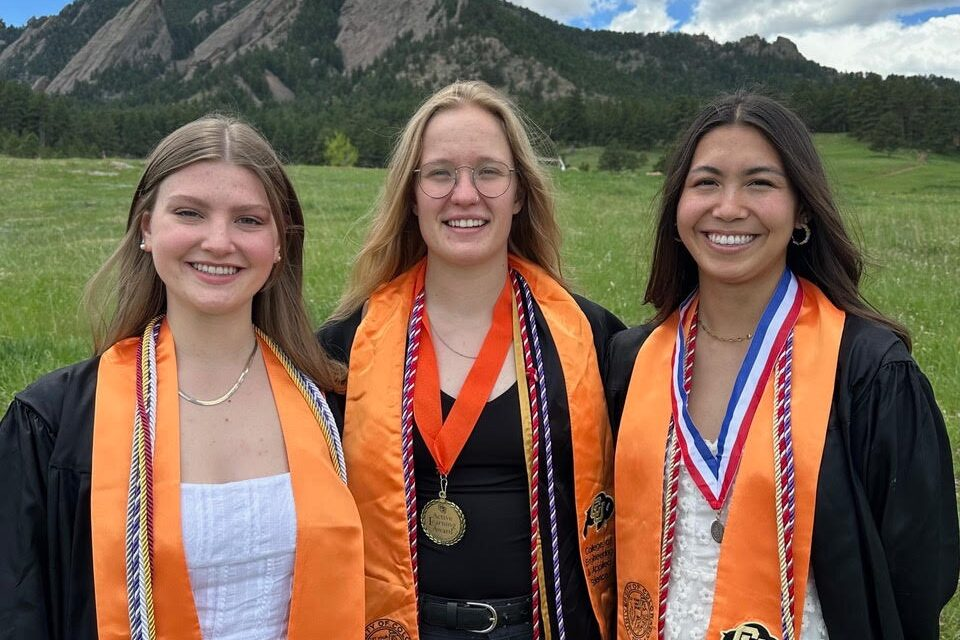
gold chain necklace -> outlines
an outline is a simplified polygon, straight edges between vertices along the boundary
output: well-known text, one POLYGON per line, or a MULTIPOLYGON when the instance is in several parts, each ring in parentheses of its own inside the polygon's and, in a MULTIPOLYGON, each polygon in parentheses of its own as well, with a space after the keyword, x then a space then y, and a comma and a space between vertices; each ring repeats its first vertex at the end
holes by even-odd
POLYGON ((225 392, 222 396, 212 400, 201 400, 193 397, 187 394, 178 388, 178 393, 179 397, 195 405, 207 407, 218 405, 228 400, 237 392, 249 371, 254 356, 257 350, 257 341, 255 340, 253 348, 247 360, 245 367, 232 387, 225 392))
POLYGON ((727 337, 723 337, 713 333, 707 325, 702 317, 698 317, 699 326, 710 336, 717 340, 730 343, 738 343, 749 340, 753 337, 753 333, 749 333, 744 336, 727 337))
POLYGON ((436 336, 441 343, 449 350, 455 354, 463 358, 473 360, 477 359, 478 355, 471 356, 463 353, 459 351, 454 348, 444 340, 440 334, 436 331, 435 327, 431 321, 430 326, 431 330, 431 334, 436 336))

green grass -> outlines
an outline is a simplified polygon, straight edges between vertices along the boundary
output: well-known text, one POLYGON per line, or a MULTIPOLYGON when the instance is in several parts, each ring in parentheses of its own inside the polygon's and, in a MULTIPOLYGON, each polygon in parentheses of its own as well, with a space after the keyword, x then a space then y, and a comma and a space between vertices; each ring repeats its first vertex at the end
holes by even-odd
MULTIPOLYGON (((77 304, 83 284, 112 250, 123 231, 129 201, 141 168, 138 162, 102 160, 23 160, 0 157, 0 408, 7 405, 14 393, 44 372, 88 356, 91 351, 86 322, 77 304)), ((957 293, 960 258, 960 160, 931 156, 922 164, 912 152, 879 155, 841 135, 824 135, 817 138, 842 211, 873 263, 863 286, 869 301, 906 324, 914 335, 914 355, 931 381, 948 423, 956 464, 960 463, 960 299, 957 293)), ((641 172, 617 174, 595 171, 600 148, 574 153, 572 167, 587 161, 592 169, 554 174, 564 235, 565 272, 578 289, 635 325, 652 312, 640 304, 647 273, 656 194, 662 178, 641 172)), ((383 170, 296 166, 290 169, 307 214, 306 297, 311 314, 319 323, 333 307, 351 259, 361 241, 367 214, 383 181, 383 170)), ((960 637, 960 603, 955 597, 944 613, 943 637, 960 637)), ((657 150, 646 152, 651 163, 660 156, 657 150)))

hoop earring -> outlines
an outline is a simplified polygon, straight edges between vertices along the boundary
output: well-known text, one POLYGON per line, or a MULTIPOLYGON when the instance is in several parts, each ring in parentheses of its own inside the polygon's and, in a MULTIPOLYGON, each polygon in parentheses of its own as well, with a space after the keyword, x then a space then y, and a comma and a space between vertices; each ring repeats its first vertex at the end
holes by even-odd
POLYGON ((791 237, 791 243, 797 246, 802 246, 808 243, 810 239, 812 234, 810 226, 805 222, 800 225, 798 229, 802 230, 804 234, 802 238, 798 240, 792 232, 791 237))

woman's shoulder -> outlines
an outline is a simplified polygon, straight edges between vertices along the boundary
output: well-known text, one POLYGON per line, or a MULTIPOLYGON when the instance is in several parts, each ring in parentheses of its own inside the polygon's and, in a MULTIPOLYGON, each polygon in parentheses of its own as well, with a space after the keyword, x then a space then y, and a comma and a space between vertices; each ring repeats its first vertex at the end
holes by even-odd
POLYGON ((838 367, 838 375, 848 388, 869 384, 876 374, 885 368, 905 365, 910 369, 915 368, 916 364, 907 347, 897 334, 888 327, 873 320, 854 315, 848 314, 845 320, 839 348, 838 367))
POLYGON ((581 311, 590 323, 595 334, 599 332, 609 337, 614 335, 626 328, 623 322, 613 313, 603 306, 577 293, 571 293, 572 297, 577 304, 581 311))
POLYGON ((331 357, 338 361, 345 363, 349 361, 350 353, 355 335, 363 317, 364 311, 366 305, 362 305, 349 315, 344 317, 328 320, 319 329, 316 335, 321 345, 331 357))
POLYGON ((626 389, 632 376, 635 361, 640 350, 646 340, 658 325, 647 323, 625 329, 613 336, 608 346, 606 359, 605 382, 609 387, 626 389))
POLYGON ((98 368, 100 357, 98 356, 56 370, 41 377, 15 396, 15 401, 29 408, 42 420, 53 428, 60 424, 64 416, 72 417, 86 408, 91 408, 95 394, 98 368))

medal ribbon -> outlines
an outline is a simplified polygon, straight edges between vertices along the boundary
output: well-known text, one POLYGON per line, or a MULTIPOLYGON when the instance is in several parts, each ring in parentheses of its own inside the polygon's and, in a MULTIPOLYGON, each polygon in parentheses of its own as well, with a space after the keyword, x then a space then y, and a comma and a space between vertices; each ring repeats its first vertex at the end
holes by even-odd
POLYGON ((768 304, 764 310, 734 384, 718 438, 716 456, 709 448, 689 416, 689 388, 684 384, 689 376, 686 370, 687 351, 692 345, 696 329, 697 292, 693 293, 681 306, 674 353, 671 396, 673 420, 684 463, 701 492, 714 510, 721 509, 732 485, 750 426, 777 357, 783 349, 789 334, 799 316, 803 298, 799 282, 789 269, 785 269, 768 304), (684 328, 690 325, 690 331, 689 346, 684 338, 684 328))
MULTIPOLYGON (((507 280, 494 306, 492 322, 476 359, 470 370, 446 420, 442 420, 439 377, 436 356, 430 336, 428 314, 424 306, 421 322, 421 331, 429 338, 420 342, 420 356, 413 402, 416 424, 441 474, 448 475, 467 440, 471 434, 497 380, 512 339, 510 284, 507 280)), ((425 269, 418 276, 416 288, 418 294, 423 288, 425 269)))
MULTIPOLYGON (((518 386, 522 381, 527 391, 526 398, 520 393, 521 420, 524 428, 531 506, 531 581, 533 605, 533 639, 550 638, 548 605, 540 593, 547 583, 543 574, 543 557, 539 521, 539 464, 540 436, 542 432, 547 454, 547 486, 550 516, 551 557, 554 570, 554 596, 559 628, 559 639, 565 637, 561 598, 554 480, 552 470, 552 451, 547 402, 547 385, 534 312, 532 296, 525 280, 516 270, 512 270, 503 291, 495 304, 494 322, 481 350, 481 357, 496 323, 501 303, 506 307, 506 333, 523 351, 515 353, 518 386)), ((407 335, 401 418, 402 461, 409 542, 415 594, 419 594, 417 541, 418 523, 414 475, 412 426, 414 413, 425 441, 429 443, 421 425, 420 396, 428 360, 432 360, 435 375, 436 360, 429 340, 422 340, 430 325, 425 319, 424 271, 418 275, 407 335), (433 357, 428 359, 422 354, 428 348, 433 357)), ((437 401, 434 425, 440 425, 438 375, 430 393, 437 401)), ((475 394, 479 399, 481 412, 491 391, 482 389, 475 394)), ((510 343, 509 339, 498 362, 502 363, 510 343)), ((453 409, 442 426, 445 431, 453 413, 453 409)), ((459 455, 468 433, 456 449, 459 455)), ((470 425, 470 432, 477 421, 475 417, 470 425)), ((457 398, 466 396, 463 390, 457 398)))

